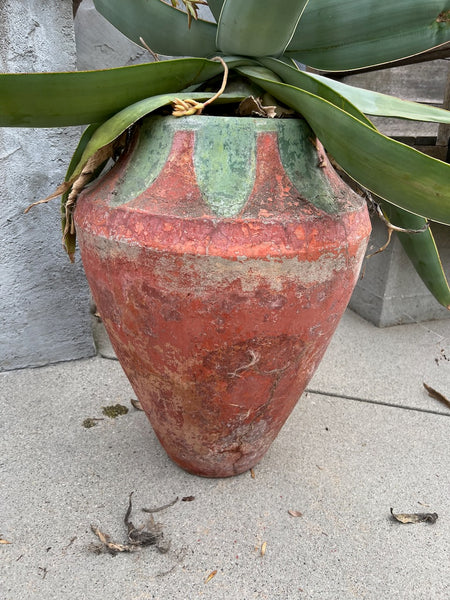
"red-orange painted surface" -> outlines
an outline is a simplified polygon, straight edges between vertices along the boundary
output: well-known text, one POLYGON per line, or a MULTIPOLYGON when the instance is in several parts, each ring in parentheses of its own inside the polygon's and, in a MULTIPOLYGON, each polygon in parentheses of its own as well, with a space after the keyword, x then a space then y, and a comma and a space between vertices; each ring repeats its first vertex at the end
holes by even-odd
POLYGON ((126 178, 131 158, 126 156, 102 181, 80 196, 75 217, 82 256, 92 293, 120 361, 156 433, 169 456, 183 468, 195 474, 214 477, 235 475, 251 468, 262 458, 297 402, 321 358, 347 304, 356 281, 370 228, 365 204, 337 178, 328 163, 311 167, 330 174, 330 186, 337 198, 337 210, 331 215, 316 207, 299 193, 282 167, 276 133, 257 133, 257 164, 252 192, 239 215, 233 218, 220 218, 213 214, 197 186, 193 158, 196 132, 182 130, 182 122, 164 167, 143 193, 123 204, 117 202, 117 185, 126 178))

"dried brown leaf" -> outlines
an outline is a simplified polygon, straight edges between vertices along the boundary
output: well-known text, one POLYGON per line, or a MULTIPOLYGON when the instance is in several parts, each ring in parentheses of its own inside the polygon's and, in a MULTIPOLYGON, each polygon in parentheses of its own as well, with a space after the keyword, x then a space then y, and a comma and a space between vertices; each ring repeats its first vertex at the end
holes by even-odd
POLYGON ((276 106, 263 106, 263 105, 260 99, 253 96, 250 96, 241 101, 237 110, 239 116, 247 116, 269 118, 276 118, 276 106))
POLYGON ((0 538, 0 544, 4 545, 8 545, 12 543, 12 542, 6 540, 2 538, 0 538))
POLYGON ((288 514, 293 517, 300 517, 304 515, 299 511, 295 510, 288 510, 288 514))
POLYGON ((256 479, 256 477, 255 472, 253 468, 251 468, 250 471, 251 477, 252 479, 256 479))
POLYGON ((195 496, 185 496, 187 497, 183 497, 182 500, 184 502, 191 502, 195 500, 195 496))
POLYGON ((105 551, 110 554, 115 555, 120 552, 130 552, 136 549, 128 545, 120 544, 111 541, 111 539, 109 535, 103 532, 98 528, 91 524, 91 529, 94 534, 100 539, 101 545, 93 545, 92 549, 98 553, 105 552, 105 551))
POLYGON ((142 511, 148 513, 154 513, 162 511, 172 506, 177 502, 179 498, 177 496, 174 500, 169 503, 166 504, 159 507, 153 508, 142 508, 142 511))
POLYGON ((217 573, 217 570, 214 570, 208 575, 204 582, 205 584, 209 582, 217 573))
POLYGON ((260 551, 260 555, 263 557, 265 555, 267 547, 267 541, 263 542, 260 551))
POLYGON ((449 408, 450 408, 450 400, 430 386, 423 382, 423 386, 427 391, 429 396, 439 401, 449 408))
POLYGON ((394 513, 391 507, 390 511, 393 518, 397 521, 405 524, 412 523, 416 523, 427 522, 433 524, 437 521, 438 517, 438 513, 409 513, 411 514, 403 513, 394 513))
POLYGON ((56 190, 51 194, 45 198, 35 202, 31 204, 24 210, 24 214, 26 214, 35 206, 42 204, 47 203, 51 200, 67 192, 71 187, 71 182, 64 182, 58 186, 56 190))
POLYGON ((145 409, 143 409, 141 404, 139 400, 135 399, 130 399, 130 401, 132 405, 136 410, 142 411, 145 409))

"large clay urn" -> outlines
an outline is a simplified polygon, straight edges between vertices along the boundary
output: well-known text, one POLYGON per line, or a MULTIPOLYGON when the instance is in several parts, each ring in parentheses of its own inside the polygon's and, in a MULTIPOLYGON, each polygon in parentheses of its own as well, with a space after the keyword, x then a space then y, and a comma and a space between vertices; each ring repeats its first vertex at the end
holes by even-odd
POLYGON ((176 463, 191 473, 213 478, 240 474, 260 461, 291 412, 320 361, 350 297, 357 278, 370 230, 365 202, 342 182, 333 170, 306 123, 300 119, 265 119, 201 116, 179 118, 158 116, 144 119, 130 149, 105 176, 81 195, 74 217, 85 270, 97 306, 118 357, 163 447, 176 463))

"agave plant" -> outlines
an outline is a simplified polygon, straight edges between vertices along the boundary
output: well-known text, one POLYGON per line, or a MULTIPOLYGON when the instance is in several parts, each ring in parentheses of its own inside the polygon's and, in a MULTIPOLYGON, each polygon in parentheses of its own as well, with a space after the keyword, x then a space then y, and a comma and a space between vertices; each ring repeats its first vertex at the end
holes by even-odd
MULTIPOLYGON (((66 73, 5 74, 0 76, 0 125, 19 127, 55 127, 88 124, 69 167, 65 183, 55 195, 63 194, 63 224, 66 249, 72 257, 75 247, 72 212, 78 192, 99 173, 128 129, 147 114, 175 101, 175 114, 199 113, 213 96, 207 84, 222 74, 224 62, 231 73, 261 90, 306 119, 315 134, 343 171, 379 199, 383 213, 395 226, 419 232, 400 234, 402 243, 423 281, 441 304, 450 308, 450 291, 428 221, 450 224, 450 165, 421 153, 380 133, 367 116, 380 116, 450 124, 450 112, 350 86, 316 72, 350 71, 388 63, 442 46, 450 40, 450 0, 284 0, 282 4, 277 0, 183 0, 184 12, 176 1, 148 0, 94 0, 95 8, 118 29, 132 40, 157 54, 185 57, 108 70, 66 73), (215 22, 198 19, 198 4, 208 4, 215 22), (298 69, 298 62, 311 67, 315 73, 298 69)), ((235 94, 221 97, 228 101, 237 100, 235 94)))

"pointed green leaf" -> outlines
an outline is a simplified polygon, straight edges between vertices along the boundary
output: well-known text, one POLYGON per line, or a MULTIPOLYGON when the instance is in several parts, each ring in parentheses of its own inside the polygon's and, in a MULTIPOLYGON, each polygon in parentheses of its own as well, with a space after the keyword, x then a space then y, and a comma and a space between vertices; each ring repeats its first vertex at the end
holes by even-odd
POLYGON ((303 115, 326 148, 349 175, 373 193, 406 210, 445 224, 450 224, 450 165, 425 155, 405 145, 384 136, 341 109, 321 98, 298 88, 274 81, 251 67, 241 67, 237 69, 274 96, 303 115))
MULTIPOLYGON (((161 107, 171 103, 174 99, 174 94, 166 94, 144 99, 127 107, 106 121, 98 127, 88 141, 75 168, 71 172, 71 181, 78 176, 89 159, 101 148, 109 144, 121 135, 123 132, 140 119, 161 107)), ((215 94, 204 92, 194 93, 181 93, 176 96, 181 99, 192 99, 201 102, 210 98, 215 94)), ((233 94, 223 94, 216 102, 220 103, 235 102, 242 100, 242 96, 238 96, 233 94)))
POLYGON ((188 20, 186 13, 159 0, 109 0, 94 0, 95 7, 112 25, 137 44, 142 45, 141 37, 154 53, 172 56, 193 56, 204 57, 213 56, 217 53, 215 42, 217 25, 201 19, 193 20, 189 29, 188 20))
POLYGON ((352 115, 370 127, 375 127, 366 116, 353 104, 343 95, 335 91, 332 86, 328 86, 328 78, 323 78, 320 80, 311 78, 309 73, 295 69, 284 62, 270 57, 259 59, 259 62, 267 67, 281 78, 284 82, 319 96, 352 115))
POLYGON ((450 40, 450 0, 345 0, 311 0, 305 11, 287 50, 287 54, 316 69, 334 71, 351 70, 384 63, 420 53, 450 40))
MULTIPOLYGON (((411 120, 441 123, 450 123, 450 111, 429 105, 425 105, 410 101, 403 100, 389 95, 352 86, 343 83, 317 74, 307 73, 308 77, 322 82, 344 97, 352 103, 361 111, 370 115, 377 116, 401 118, 411 120)), ((296 84, 284 77, 283 77, 286 83, 296 84)))
POLYGON ((196 58, 185 58, 98 71, 59 73, 0 74, 0 126, 19 127, 55 127, 86 124, 103 121, 127 106, 147 97, 171 92, 176 93, 194 84, 203 82, 223 72, 223 68, 219 62, 196 58))
POLYGON ((224 0, 217 27, 217 47, 224 53, 255 57, 271 55, 278 56, 282 54, 292 37, 301 16, 309 0, 283 0, 281 8, 279 0, 224 0))
MULTIPOLYGON (((429 228, 424 231, 416 233, 410 233, 396 232, 405 251, 423 282, 439 303, 450 310, 450 288, 444 272, 439 254, 431 229, 429 228)), ((392 224, 406 229, 419 230, 426 224, 426 220, 389 204, 382 202, 383 211, 392 224)))

